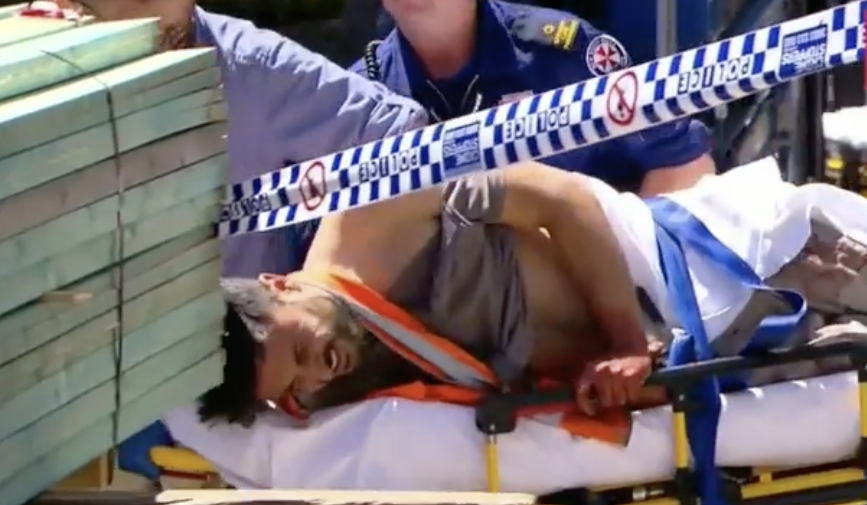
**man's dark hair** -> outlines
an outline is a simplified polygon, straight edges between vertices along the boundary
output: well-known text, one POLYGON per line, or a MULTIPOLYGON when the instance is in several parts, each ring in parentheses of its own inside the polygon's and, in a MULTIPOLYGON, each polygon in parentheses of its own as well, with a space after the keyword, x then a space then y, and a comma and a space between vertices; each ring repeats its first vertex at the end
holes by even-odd
POLYGON ((250 426, 264 406, 258 401, 256 392, 257 370, 257 362, 263 351, 262 343, 265 335, 257 331, 255 335, 251 328, 256 328, 255 321, 262 322, 270 309, 271 299, 255 279, 222 279, 221 286, 226 303, 222 341, 224 353, 223 382, 205 393, 199 400, 199 415, 202 422, 221 421, 250 426))
MULTIPOLYGON (((205 393, 199 400, 199 417, 204 422, 227 422, 249 427, 255 420, 257 414, 267 407, 257 399, 257 362, 262 356, 264 340, 268 337, 267 317, 278 299, 255 279, 223 279, 221 283, 227 307, 222 342, 225 354, 222 383, 205 393)), ((303 407, 311 411, 360 401, 373 392, 418 380, 427 380, 428 376, 414 364, 394 353, 367 330, 359 331, 338 331, 334 337, 352 339, 358 348, 359 363, 351 373, 334 379, 313 397, 300 399, 303 407)), ((351 310, 341 299, 328 295, 330 302, 336 304, 339 310, 351 310)))

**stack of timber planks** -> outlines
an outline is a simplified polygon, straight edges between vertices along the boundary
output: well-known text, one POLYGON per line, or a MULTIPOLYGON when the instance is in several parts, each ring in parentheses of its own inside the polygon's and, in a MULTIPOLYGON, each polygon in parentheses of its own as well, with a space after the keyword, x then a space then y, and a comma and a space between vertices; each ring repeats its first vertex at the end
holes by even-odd
POLYGON ((20 505, 158 418, 166 410, 191 401, 222 379, 221 337, 223 304, 219 290, 220 256, 213 226, 226 179, 225 120, 216 56, 210 48, 158 53, 156 20, 80 24, 59 20, 18 18, 11 10, 0 9, 0 358, 0 505, 20 505))

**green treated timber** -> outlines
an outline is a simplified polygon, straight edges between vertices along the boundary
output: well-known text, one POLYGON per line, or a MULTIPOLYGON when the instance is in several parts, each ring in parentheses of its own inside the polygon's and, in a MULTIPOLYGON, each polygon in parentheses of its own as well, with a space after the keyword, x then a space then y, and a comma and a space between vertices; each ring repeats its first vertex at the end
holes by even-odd
MULTIPOLYGON (((93 162, 114 156, 113 127, 109 124, 104 124, 63 139, 28 150, 0 160, 0 200, 7 197, 77 170, 93 162), (44 170, 32 170, 35 165, 44 170)), ((120 154, 164 138, 194 128, 226 121, 225 104, 221 101, 214 101, 216 90, 206 90, 161 104, 155 107, 120 118, 115 124, 120 154)))
MULTIPOLYGON (((138 93, 130 95, 127 99, 120 100, 113 99, 113 105, 114 117, 123 117, 138 111, 146 109, 154 105, 195 92, 202 91, 219 87, 220 77, 220 71, 218 67, 215 66, 178 78, 173 81, 149 88, 138 93)), ((213 53, 209 52, 204 54, 211 59, 213 53)))
POLYGON ((60 286, 63 291, 91 296, 87 303, 72 306, 60 303, 47 303, 42 300, 36 300, 0 318, 0 357, 0 365, 67 332, 116 306, 120 295, 117 285, 121 278, 124 282, 124 299, 129 300, 146 292, 219 255, 219 241, 214 238, 213 226, 205 226, 154 246, 139 254, 72 284, 60 286))
MULTIPOLYGON (((51 291, 70 284, 111 266, 120 260, 116 247, 119 239, 117 231, 109 233, 9 276, 3 280, 4 285, 17 286, 14 291, 0 290, 0 316, 51 291)), ((185 202, 143 220, 124 227, 124 257, 129 257, 185 233, 199 228, 216 220, 220 202, 224 196, 222 191, 215 191, 185 202)))
MULTIPOLYGON (((7 398, 40 378, 55 372, 66 362, 72 360, 75 356, 87 353, 94 339, 89 329, 98 327, 106 317, 117 319, 116 308, 120 294, 116 288, 111 287, 95 296, 85 304, 60 311, 24 330, 11 334, 0 333, 0 355, 4 356, 0 374, 4 382, 8 381, 9 386, 0 390, 0 401, 7 398), (68 354, 58 355, 70 342, 73 348, 68 350, 68 354), (12 373, 18 376, 13 385, 12 373)), ((177 295, 186 300, 202 293, 202 284, 192 283, 184 275, 189 271, 219 257, 219 247, 215 240, 201 244, 155 268, 136 277, 126 279, 123 294, 127 305, 144 305, 145 313, 159 315, 168 310, 167 305, 173 298, 153 300, 152 293, 161 293, 166 289, 178 291, 177 295)), ((47 312, 52 304, 43 303, 38 306, 26 310, 31 313, 47 312)), ((125 324, 126 328, 136 327, 128 319, 125 324)))
POLYGON ((198 163, 130 189, 121 195, 113 195, 86 206, 0 242, 0 284, 4 277, 115 229, 118 224, 118 212, 120 210, 123 224, 130 224, 209 191, 222 187, 226 178, 227 158, 223 153, 198 163))
POLYGON ((219 85, 219 77, 213 50, 199 49, 186 51, 163 53, 60 86, 34 93, 0 104, 0 132, 7 141, 0 157, 94 126, 196 92, 208 89, 216 89, 219 85), (57 119, 64 119, 67 124, 57 124, 57 119))
POLYGON ((225 152, 225 124, 217 123, 205 127, 197 128, 181 133, 122 154, 117 160, 109 159, 0 200, 0 215, 17 217, 13 219, 0 220, 0 241, 109 196, 118 190, 117 170, 119 164, 123 187, 128 190, 144 183, 225 152))
POLYGON ((117 306, 69 332, 64 334, 44 345, 24 353, 0 366, 0 404, 44 379, 62 371, 65 366, 109 343, 113 335, 113 330, 119 327, 119 317, 123 316, 122 329, 127 332, 136 330, 151 321, 164 315, 177 306, 213 290, 220 275, 221 268, 220 259, 215 259, 201 266, 124 303, 122 312, 117 306))
MULTIPOLYGON (((0 149, 0 157, 5 157, 103 123, 110 123, 112 118, 105 90, 89 94, 83 99, 57 102, 44 102, 41 96, 37 95, 10 103, 8 109, 25 109, 9 111, 0 106, 0 134, 5 139, 0 149), (23 115, 9 119, 7 112, 23 115), (36 112, 31 111, 33 104, 41 108, 36 112)), ((115 117, 119 136, 123 134, 127 118, 141 117, 143 112, 157 113, 165 114, 168 110, 182 110, 211 105, 222 101, 222 90, 215 87, 192 92, 151 105, 147 109, 137 110, 127 115, 115 117)), ((93 86, 96 81, 87 81, 70 85, 70 87, 89 85, 93 86)), ((130 142, 124 142, 121 136, 119 143, 122 148, 127 147, 130 142)))
POLYGON ((0 483, 30 463, 54 449, 116 409, 115 393, 119 389, 121 407, 130 403, 160 384, 164 378, 176 375, 215 352, 221 345, 222 322, 218 319, 210 322, 190 335, 172 335, 177 340, 158 354, 146 359, 139 364, 125 368, 121 374, 119 388, 116 379, 112 378, 80 396, 61 408, 56 409, 8 438, 0 442, 0 483))
MULTIPOLYGON (((45 455, 0 485, 0 505, 21 505, 63 479, 90 461, 104 453, 118 442, 114 437, 115 416, 106 416, 50 453, 45 455)), ((222 380, 222 354, 214 354, 126 406, 117 417, 117 435, 120 440, 126 439, 157 419, 161 414, 179 406, 189 403, 222 380)))
POLYGON ((158 21, 154 19, 98 23, 13 45, 0 48, 0 101, 87 75, 153 54, 158 52, 158 21))
POLYGON ((156 138, 163 138, 191 128, 227 120, 227 111, 221 89, 202 90, 123 117, 117 120, 118 143, 120 152, 124 152, 146 144, 142 136, 152 132, 162 131, 162 135, 156 138))
MULTIPOLYGON (((62 371, 0 405, 0 441, 4 439, 104 382, 109 380, 115 375, 115 346, 110 344, 85 357, 67 365, 62 371)), ((123 336, 123 366, 133 366, 169 347, 184 336, 194 333, 222 317, 224 309, 223 296, 216 286, 213 291, 178 307, 165 315, 123 336)), ((217 285, 218 276, 212 280, 217 285)))
POLYGON ((216 50, 209 48, 197 48, 164 52, 99 73, 95 77, 103 83, 103 89, 109 88, 116 118, 125 115, 191 92, 218 86, 220 82, 219 69, 216 50))
POLYGON ((4 17, 0 10, 0 47, 6 46, 49 35, 72 29, 81 25, 79 21, 26 17, 4 17))

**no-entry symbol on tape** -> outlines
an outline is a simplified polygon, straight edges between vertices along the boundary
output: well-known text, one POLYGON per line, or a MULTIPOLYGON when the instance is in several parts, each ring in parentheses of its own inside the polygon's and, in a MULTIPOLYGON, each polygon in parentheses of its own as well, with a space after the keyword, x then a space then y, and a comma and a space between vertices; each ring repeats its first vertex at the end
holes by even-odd
POLYGON ((326 172, 323 164, 317 161, 310 164, 304 173, 299 183, 299 188, 303 205, 308 211, 312 211, 318 208, 324 201, 327 193, 326 182, 326 172))
POLYGON ((636 74, 631 71, 626 71, 613 81, 609 88, 606 100, 608 115, 615 124, 622 126, 626 126, 632 123, 635 116, 638 96, 638 80, 636 74))

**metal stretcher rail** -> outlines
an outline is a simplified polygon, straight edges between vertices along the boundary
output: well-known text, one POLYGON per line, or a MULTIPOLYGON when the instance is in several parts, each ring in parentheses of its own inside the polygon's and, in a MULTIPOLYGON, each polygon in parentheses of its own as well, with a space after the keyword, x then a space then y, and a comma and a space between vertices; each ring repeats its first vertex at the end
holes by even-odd
MULTIPOLYGON (((608 504, 639 502, 643 505, 697 505, 695 475, 691 468, 685 415, 703 407, 700 403, 690 401, 690 388, 701 381, 778 365, 843 356, 849 356, 851 369, 858 373, 860 441, 852 460, 814 473, 767 470, 745 476, 737 469, 719 469, 726 477, 726 498, 729 503, 749 505, 840 505, 867 501, 867 481, 864 474, 867 469, 867 346, 849 341, 823 346, 805 346, 753 355, 720 358, 703 362, 667 368, 656 372, 649 377, 647 384, 666 388, 672 404, 675 464, 676 470, 672 483, 613 490, 583 490, 587 495, 604 494, 609 498, 599 502, 608 504), (626 491, 627 499, 616 499, 617 493, 622 496, 626 491)), ((488 466, 489 486, 493 492, 499 489, 497 437, 515 430, 521 410, 574 401, 574 390, 569 387, 547 391, 528 393, 510 393, 491 396, 476 408, 477 428, 487 436, 486 462, 488 466)))

